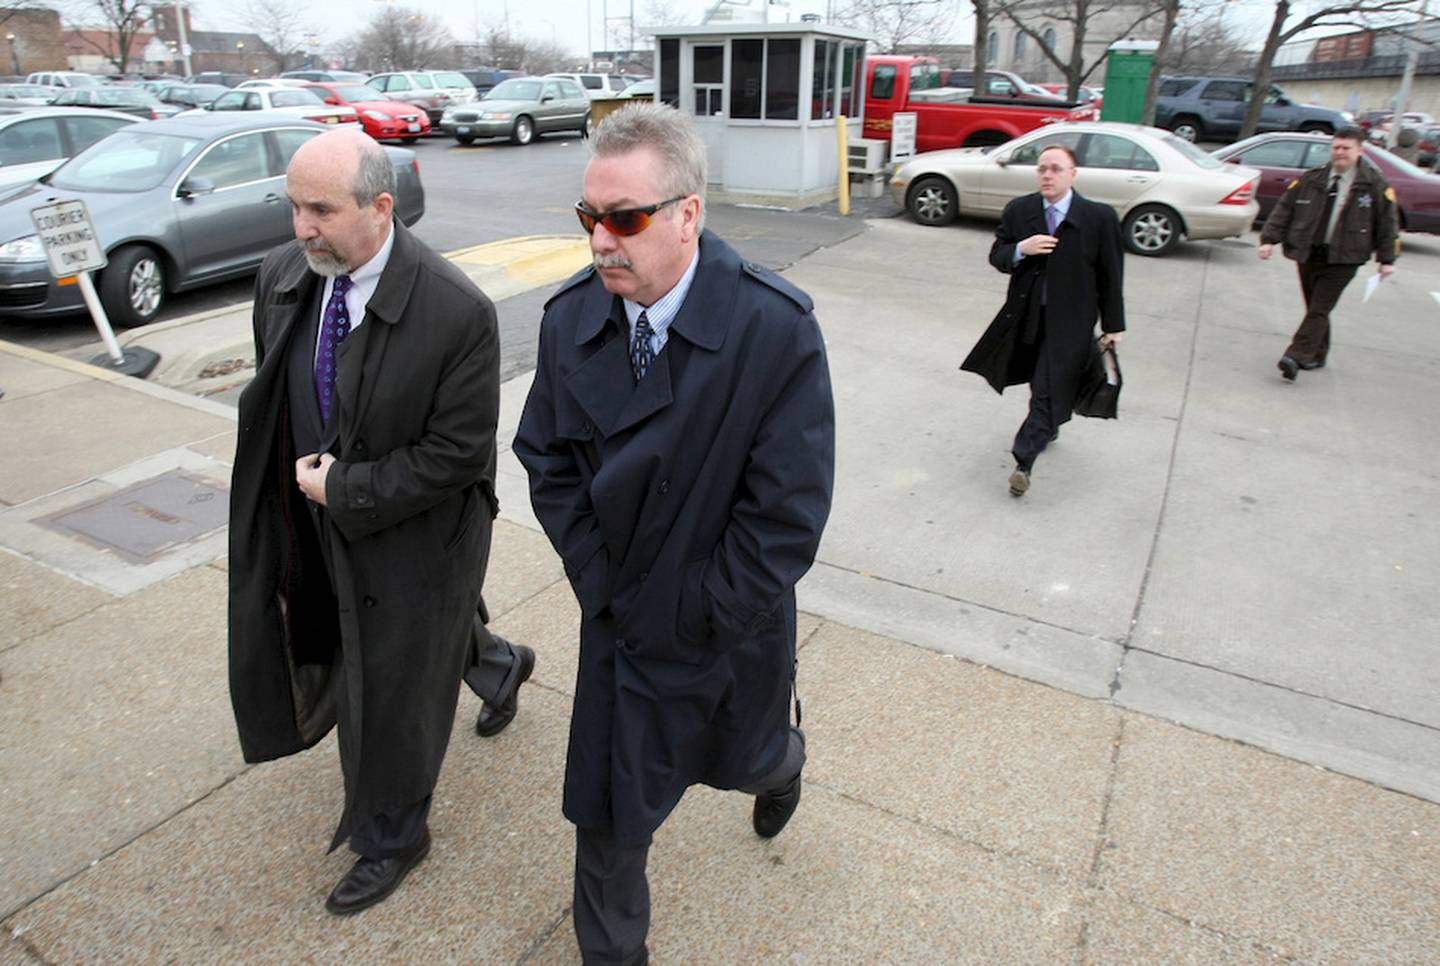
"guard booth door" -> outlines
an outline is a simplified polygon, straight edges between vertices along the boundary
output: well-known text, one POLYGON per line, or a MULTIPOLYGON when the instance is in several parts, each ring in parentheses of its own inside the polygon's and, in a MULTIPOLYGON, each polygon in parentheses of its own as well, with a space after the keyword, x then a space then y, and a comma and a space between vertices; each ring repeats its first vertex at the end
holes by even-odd
POLYGON ((686 106, 693 115, 698 130, 707 147, 709 165, 708 180, 711 184, 723 184, 723 142, 726 124, 725 95, 725 46, 721 44, 698 44, 688 47, 691 59, 690 82, 686 106))

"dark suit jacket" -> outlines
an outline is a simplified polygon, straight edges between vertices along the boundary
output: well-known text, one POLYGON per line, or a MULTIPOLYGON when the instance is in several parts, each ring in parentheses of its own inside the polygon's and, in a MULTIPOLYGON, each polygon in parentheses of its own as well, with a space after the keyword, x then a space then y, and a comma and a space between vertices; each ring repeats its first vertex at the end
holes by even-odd
POLYGON ((327 450, 335 455, 318 530, 303 517, 308 512, 294 482, 295 447, 289 424, 298 401, 291 399, 287 369, 291 352, 312 353, 314 346, 293 339, 321 284, 293 243, 271 252, 260 269, 253 312, 257 374, 240 398, 230 537, 230 674, 232 698, 245 759, 260 762, 312 746, 339 718, 347 804, 334 841, 343 841, 352 826, 379 812, 395 811, 431 794, 449 737, 471 624, 477 608, 493 515, 499 385, 498 334, 493 306, 461 272, 396 223, 394 247, 362 323, 342 344, 327 450), (346 693, 335 695, 327 680, 338 649, 343 651, 346 693), (330 567, 326 568, 317 540, 328 544, 330 567))
POLYGON ((1015 199, 1006 206, 990 252, 991 265, 1011 276, 1005 304, 960 368, 980 374, 1000 393, 1008 385, 1030 382, 1037 354, 1020 350, 1019 342, 1026 323, 1038 314, 1042 277, 1046 288, 1044 335, 1041 350, 1048 353, 1052 368, 1052 394, 1056 410, 1069 413, 1077 381, 1090 355, 1097 317, 1104 332, 1125 331, 1123 292, 1123 241, 1114 209, 1074 193, 1068 214, 1055 233, 1059 243, 1049 256, 1028 256, 1016 264, 1013 257, 1018 243, 1031 235, 1048 233, 1042 196, 1038 192, 1015 199))
POLYGON ((541 330, 536 375, 513 448, 528 471, 535 513, 561 557, 583 611, 580 658, 565 782, 565 815, 578 826, 612 828, 619 842, 645 841, 694 782, 737 788, 778 767, 787 745, 796 627, 794 585, 811 566, 829 510, 833 478, 834 414, 824 345, 808 296, 705 231, 697 271, 665 346, 640 384, 632 383, 624 308, 589 268, 575 277, 548 303, 541 330))

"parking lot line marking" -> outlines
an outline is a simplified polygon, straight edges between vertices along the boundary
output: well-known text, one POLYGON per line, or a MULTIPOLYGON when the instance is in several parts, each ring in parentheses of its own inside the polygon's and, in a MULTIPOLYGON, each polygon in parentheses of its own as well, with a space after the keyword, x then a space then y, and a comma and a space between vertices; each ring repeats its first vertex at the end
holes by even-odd
POLYGON ((523 236, 470 247, 446 253, 447 257, 464 271, 493 299, 499 300, 535 288, 560 282, 589 264, 592 258, 586 236, 578 235, 523 236))

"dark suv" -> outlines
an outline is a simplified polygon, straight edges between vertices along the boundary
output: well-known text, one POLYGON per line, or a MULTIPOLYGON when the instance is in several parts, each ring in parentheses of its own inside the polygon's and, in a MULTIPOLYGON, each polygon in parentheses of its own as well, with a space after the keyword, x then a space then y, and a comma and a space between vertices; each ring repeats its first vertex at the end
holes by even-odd
MULTIPOLYGON (((1156 101, 1155 126, 1169 129, 1186 140, 1232 140, 1238 135, 1246 114, 1252 86, 1250 79, 1238 77, 1166 76, 1161 79, 1156 101)), ((1349 123, 1343 114, 1332 109, 1294 103, 1278 86, 1270 85, 1256 132, 1261 133, 1277 131, 1303 131, 1331 133, 1349 123)))

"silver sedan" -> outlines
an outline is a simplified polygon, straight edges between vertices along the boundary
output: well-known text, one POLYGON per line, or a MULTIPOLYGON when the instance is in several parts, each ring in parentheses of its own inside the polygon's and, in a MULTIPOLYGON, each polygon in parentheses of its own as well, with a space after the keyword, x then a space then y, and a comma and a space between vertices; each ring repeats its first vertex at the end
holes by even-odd
POLYGON ((997 219, 1010 200, 1037 190, 1036 164, 1040 151, 1059 143, 1070 147, 1080 160, 1075 189, 1085 197, 1112 205, 1121 219, 1126 246, 1137 254, 1153 256, 1168 254, 1183 237, 1192 240, 1242 236, 1259 213, 1255 194, 1261 173, 1253 169, 1223 164, 1193 145, 1159 128, 1109 122, 1080 122, 1043 127, 997 147, 960 149, 923 153, 900 165, 890 180, 892 196, 918 223, 935 226, 947 224, 962 213, 997 219))
MULTIPOLYGON (((256 113, 205 114, 130 125, 87 148, 47 177, 9 195, 0 204, 0 315, 30 319, 85 311, 75 278, 53 278, 30 216, 31 209, 60 200, 83 200, 109 261, 95 281, 110 320, 120 326, 134 326, 153 321, 168 294, 253 273, 268 250, 294 239, 291 212, 285 188, 285 166, 301 144, 327 129, 321 124, 256 113)), ((412 150, 385 147, 398 176, 395 216, 408 226, 418 221, 425 211, 424 194, 412 150)))

